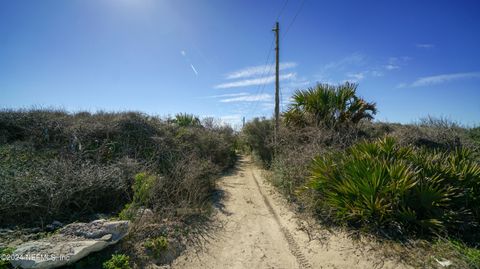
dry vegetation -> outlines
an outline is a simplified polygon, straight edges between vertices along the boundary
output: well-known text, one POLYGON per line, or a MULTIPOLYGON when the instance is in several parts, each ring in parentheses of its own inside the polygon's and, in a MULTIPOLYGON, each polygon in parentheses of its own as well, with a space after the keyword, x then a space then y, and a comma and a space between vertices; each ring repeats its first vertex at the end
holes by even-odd
MULTIPOLYGON (((130 255, 129 264, 137 266, 149 261, 144 242, 162 235, 172 241, 172 248, 181 248, 182 241, 189 236, 190 231, 202 226, 198 220, 204 219, 210 208, 215 187, 215 180, 221 173, 234 165, 236 159, 235 150, 235 134, 231 128, 216 124, 211 118, 201 122, 197 117, 181 113, 172 119, 163 119, 135 112, 90 114, 86 112, 72 114, 62 111, 35 109, 31 110, 0 110, 0 227, 43 227, 55 220, 65 223, 94 219, 100 216, 131 219, 135 224, 130 237, 116 251, 125 252, 130 255), (191 212, 178 214, 184 208, 195 209, 191 212)), ((100 254, 93 258, 94 267, 105 258, 100 254)))
POLYGON ((248 123, 242 131, 243 146, 253 153, 262 164, 271 171, 271 180, 300 211, 312 215, 324 225, 344 226, 355 231, 360 231, 377 236, 378 240, 386 240, 403 246, 403 254, 409 252, 409 262, 413 265, 423 267, 439 266, 434 258, 452 260, 455 268, 480 268, 478 243, 480 217, 478 213, 478 199, 480 192, 479 134, 478 129, 469 129, 444 119, 426 118, 415 124, 405 125, 370 121, 376 111, 374 105, 355 95, 356 85, 347 83, 339 86, 320 85, 305 91, 296 91, 293 103, 283 116, 275 151, 273 135, 273 121, 268 119, 256 119, 248 123), (422 253, 422 258, 414 253, 422 253))

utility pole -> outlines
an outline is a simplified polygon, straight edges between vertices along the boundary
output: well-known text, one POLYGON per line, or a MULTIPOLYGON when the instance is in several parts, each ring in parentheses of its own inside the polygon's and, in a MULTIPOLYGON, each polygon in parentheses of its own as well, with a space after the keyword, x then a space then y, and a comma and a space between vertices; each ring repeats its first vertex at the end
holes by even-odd
POLYGON ((275 127, 274 131, 275 147, 276 149, 277 143, 277 136, 279 128, 279 22, 276 22, 275 28, 273 30, 275 33, 275 42, 276 46, 275 47, 276 57, 275 72, 276 70, 275 77, 275 127))

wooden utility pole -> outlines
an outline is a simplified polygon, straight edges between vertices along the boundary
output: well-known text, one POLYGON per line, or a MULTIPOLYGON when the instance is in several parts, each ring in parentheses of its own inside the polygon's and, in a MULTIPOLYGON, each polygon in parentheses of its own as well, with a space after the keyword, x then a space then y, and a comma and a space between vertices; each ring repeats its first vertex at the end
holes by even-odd
POLYGON ((276 55, 275 72, 276 70, 275 77, 275 128, 274 133, 275 145, 276 147, 277 139, 277 135, 279 128, 279 22, 276 22, 275 28, 273 30, 275 33, 275 45, 276 43, 275 49, 276 55))

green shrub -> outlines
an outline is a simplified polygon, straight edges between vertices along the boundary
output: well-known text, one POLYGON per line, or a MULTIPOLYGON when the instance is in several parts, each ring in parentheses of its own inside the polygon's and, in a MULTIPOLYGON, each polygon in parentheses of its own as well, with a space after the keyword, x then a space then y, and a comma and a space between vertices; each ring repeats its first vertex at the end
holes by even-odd
POLYGON ((127 203, 121 211, 119 212, 118 217, 121 220, 134 220, 135 216, 135 212, 137 208, 132 204, 134 203, 127 203))
POLYGON ((140 207, 151 207, 151 202, 152 191, 157 179, 156 176, 145 173, 147 172, 142 172, 135 175, 134 180, 132 187, 133 193, 133 197, 132 202, 126 204, 122 210, 118 215, 120 219, 125 220, 134 220, 136 212, 140 207))
POLYGON ((167 250, 169 245, 168 240, 165 236, 160 236, 155 238, 147 240, 144 244, 144 246, 155 258, 159 258, 162 255, 163 251, 167 250))
POLYGON ((114 254, 109 260, 103 263, 103 268, 106 269, 131 269, 130 265, 129 264, 130 260, 129 256, 128 256, 124 254, 114 254))
POLYGON ((471 138, 472 139, 479 145, 480 145, 480 127, 475 127, 477 128, 473 128, 469 130, 469 135, 471 138))
POLYGON ((290 199, 298 202, 298 195, 296 195, 296 190, 305 185, 309 175, 309 167, 313 158, 320 154, 344 149, 358 141, 358 131, 354 128, 345 128, 340 131, 320 126, 315 127, 293 128, 281 127, 278 136, 278 147, 276 156, 272 161, 271 169, 273 173, 272 182, 290 199))
POLYGON ((148 175, 147 173, 143 172, 135 175, 135 179, 134 183, 132 187, 134 195, 133 198, 133 203, 135 203, 141 205, 146 205, 151 195, 151 190, 156 181, 156 177, 152 175, 148 175))
POLYGON ((13 248, 8 247, 4 248, 0 248, 0 269, 5 269, 9 268, 10 264, 10 261, 6 260, 6 256, 9 255, 11 255, 14 251, 15 249, 13 248))
POLYGON ((243 137, 246 142, 246 144, 250 146, 250 150, 256 155, 257 155, 265 166, 270 166, 273 156, 273 133, 274 129, 273 121, 269 119, 261 118, 256 118, 249 122, 245 125, 242 131, 243 137))
POLYGON ((470 158, 468 150, 459 149, 453 153, 423 150, 398 145, 393 138, 388 137, 373 142, 365 142, 355 145, 343 152, 316 157, 312 164, 309 187, 317 191, 320 210, 333 210, 331 216, 336 220, 358 225, 395 228, 399 233, 408 230, 412 232, 445 232, 449 230, 466 229, 476 225, 479 219, 480 166, 470 158))

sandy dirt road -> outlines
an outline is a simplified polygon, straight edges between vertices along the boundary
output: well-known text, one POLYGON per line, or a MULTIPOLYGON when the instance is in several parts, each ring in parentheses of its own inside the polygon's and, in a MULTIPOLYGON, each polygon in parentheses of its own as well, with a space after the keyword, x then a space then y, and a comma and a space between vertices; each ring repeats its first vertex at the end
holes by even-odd
POLYGON ((247 158, 241 158, 235 172, 220 181, 219 186, 224 195, 220 204, 217 208, 216 220, 223 225, 202 248, 190 248, 173 262, 172 268, 324 268, 406 268, 406 266, 382 257, 374 246, 360 246, 344 234, 327 232, 314 235, 317 239, 312 239, 312 234, 306 232, 301 227, 301 223, 283 199, 269 183, 265 181, 260 170, 247 158))

